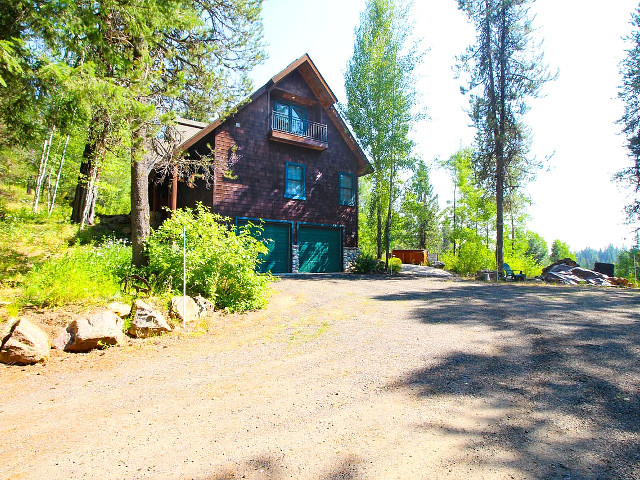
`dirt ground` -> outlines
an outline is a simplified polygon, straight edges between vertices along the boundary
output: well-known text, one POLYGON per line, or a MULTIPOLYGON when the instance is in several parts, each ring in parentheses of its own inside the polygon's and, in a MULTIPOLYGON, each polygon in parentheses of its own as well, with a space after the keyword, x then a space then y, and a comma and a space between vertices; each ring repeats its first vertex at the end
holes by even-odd
POLYGON ((253 479, 325 479, 504 478, 527 479, 640 478, 640 296, 637 291, 588 287, 557 287, 529 284, 486 284, 424 275, 425 271, 415 270, 393 278, 346 275, 289 276, 274 285, 275 292, 269 307, 261 312, 217 317, 206 334, 179 334, 130 342, 129 346, 76 355, 54 352, 47 366, 0 367, 0 479, 194 479, 198 480, 253 479))

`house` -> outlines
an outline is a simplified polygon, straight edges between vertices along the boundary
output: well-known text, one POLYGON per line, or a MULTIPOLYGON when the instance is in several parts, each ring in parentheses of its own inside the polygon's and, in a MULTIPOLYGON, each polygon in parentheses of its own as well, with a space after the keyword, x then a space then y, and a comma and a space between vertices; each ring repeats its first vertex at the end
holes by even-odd
POLYGON ((164 205, 172 208, 193 207, 199 201, 215 212, 232 219, 238 227, 251 223, 263 223, 264 231, 255 235, 268 240, 269 253, 261 267, 274 273, 293 272, 341 272, 358 251, 358 178, 373 171, 369 162, 335 107, 337 99, 309 57, 305 54, 272 78, 230 116, 207 125, 180 119, 178 129, 191 136, 179 146, 192 159, 205 155, 213 157, 213 178, 208 187, 203 180, 174 178, 163 185, 155 185, 151 194, 151 211, 159 212, 164 205))

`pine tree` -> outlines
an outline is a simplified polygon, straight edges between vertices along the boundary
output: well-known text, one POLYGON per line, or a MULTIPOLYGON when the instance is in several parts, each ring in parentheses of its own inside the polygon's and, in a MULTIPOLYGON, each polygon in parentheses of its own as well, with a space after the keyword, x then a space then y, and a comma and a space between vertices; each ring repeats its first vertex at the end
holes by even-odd
POLYGON ((520 186, 519 180, 528 174, 533 164, 526 156, 528 151, 527 130, 522 121, 523 114, 528 110, 527 100, 537 96, 542 85, 551 78, 540 56, 530 44, 531 20, 528 7, 534 0, 458 0, 459 8, 464 11, 475 25, 477 34, 476 42, 461 59, 461 68, 470 74, 469 91, 471 95, 470 115, 476 128, 476 155, 474 167, 478 179, 495 198, 496 208, 496 258, 498 267, 501 271, 504 258, 504 202, 509 193, 509 188, 520 186))
POLYGON ((631 23, 633 27, 632 35, 627 39, 631 44, 626 56, 621 65, 621 71, 623 82, 619 89, 619 97, 625 102, 625 110, 620 122, 623 126, 623 133, 628 137, 628 155, 631 162, 630 166, 619 171, 616 175, 617 180, 624 184, 629 185, 634 193, 635 197, 625 209, 630 220, 640 220, 640 161, 640 4, 638 8, 632 15, 631 23))

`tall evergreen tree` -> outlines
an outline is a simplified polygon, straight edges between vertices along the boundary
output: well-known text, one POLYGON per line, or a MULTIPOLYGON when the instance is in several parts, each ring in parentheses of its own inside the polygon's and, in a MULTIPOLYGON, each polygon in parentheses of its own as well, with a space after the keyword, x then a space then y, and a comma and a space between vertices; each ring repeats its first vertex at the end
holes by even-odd
POLYGON ((353 54, 348 64, 345 76, 345 88, 347 96, 347 104, 344 110, 347 118, 357 136, 372 160, 374 171, 371 177, 371 187, 368 205, 363 205, 362 211, 367 212, 369 223, 374 223, 376 254, 381 259, 384 245, 388 250, 394 201, 397 195, 397 182, 399 170, 409 167, 412 163, 411 151, 413 146, 409 133, 415 120, 419 117, 414 111, 417 102, 414 79, 414 68, 421 58, 415 45, 408 45, 409 6, 397 4, 394 0, 368 0, 355 33, 355 41, 353 54))
POLYGON ((498 267, 501 271, 504 258, 504 203, 509 187, 518 187, 518 181, 533 165, 526 157, 528 150, 527 130, 521 119, 528 109, 527 100, 537 96, 542 85, 551 78, 540 55, 530 43, 531 21, 529 6, 534 0, 458 0, 459 8, 465 12, 474 24, 477 32, 476 42, 461 58, 461 68, 470 74, 469 88, 471 109, 470 115, 476 128, 476 155, 474 167, 478 178, 494 196, 496 205, 496 258, 498 267))
POLYGON ((632 13, 631 23, 634 29, 628 40, 631 44, 626 56, 621 65, 621 71, 623 82, 619 89, 619 97, 625 102, 625 108, 623 116, 620 121, 623 126, 623 133, 627 135, 628 141, 627 147, 631 165, 623 169, 616 174, 616 178, 621 182, 630 186, 634 193, 634 198, 625 209, 630 220, 640 220, 640 83, 640 4, 636 11, 632 13))

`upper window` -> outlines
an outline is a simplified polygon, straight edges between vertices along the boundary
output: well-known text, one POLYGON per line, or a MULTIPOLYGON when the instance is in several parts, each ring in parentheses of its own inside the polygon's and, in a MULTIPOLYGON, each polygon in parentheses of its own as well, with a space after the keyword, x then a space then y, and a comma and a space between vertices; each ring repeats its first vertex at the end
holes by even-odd
POLYGON ((344 205, 355 206, 355 189, 354 178, 353 174, 343 172, 339 172, 339 204, 344 205))
POLYGON ((300 135, 307 135, 308 125, 308 111, 306 107, 285 102, 281 100, 274 100, 274 116, 273 127, 278 130, 300 135))
POLYGON ((288 198, 304 200, 306 198, 305 191, 305 165, 287 162, 286 164, 285 181, 285 198, 288 198))

